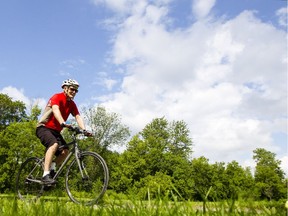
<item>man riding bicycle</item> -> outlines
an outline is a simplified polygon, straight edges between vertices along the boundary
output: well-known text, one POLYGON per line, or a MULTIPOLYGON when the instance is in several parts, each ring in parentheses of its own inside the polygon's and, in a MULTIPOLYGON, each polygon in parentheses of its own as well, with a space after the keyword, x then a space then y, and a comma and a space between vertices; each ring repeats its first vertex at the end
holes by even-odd
POLYGON ((85 130, 84 122, 73 99, 78 91, 79 83, 75 80, 69 79, 63 81, 62 86, 63 92, 54 94, 49 100, 44 110, 43 114, 38 123, 36 131, 36 135, 40 140, 42 144, 46 147, 44 167, 44 171, 42 179, 43 183, 48 184, 53 184, 57 182, 51 177, 50 168, 54 155, 56 156, 55 162, 58 167, 65 159, 69 153, 69 149, 67 145, 60 132, 65 127, 69 127, 70 125, 65 123, 71 113, 74 116, 79 127, 89 135, 91 134, 85 130))

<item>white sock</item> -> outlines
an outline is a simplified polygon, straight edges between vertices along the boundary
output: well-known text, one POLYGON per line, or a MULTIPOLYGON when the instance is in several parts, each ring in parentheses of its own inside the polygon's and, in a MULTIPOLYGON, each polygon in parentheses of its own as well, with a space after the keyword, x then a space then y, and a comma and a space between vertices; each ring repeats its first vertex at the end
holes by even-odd
POLYGON ((54 162, 52 162, 50 168, 50 170, 52 170, 56 171, 56 163, 54 162))
POLYGON ((43 176, 43 177, 51 173, 49 172, 51 171, 44 171, 43 176))

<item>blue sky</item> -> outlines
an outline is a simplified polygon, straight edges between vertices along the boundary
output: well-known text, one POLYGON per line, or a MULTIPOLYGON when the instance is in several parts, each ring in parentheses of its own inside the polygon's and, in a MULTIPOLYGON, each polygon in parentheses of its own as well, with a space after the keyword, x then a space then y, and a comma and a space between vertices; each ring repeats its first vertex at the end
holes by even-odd
POLYGON ((60 91, 61 81, 70 77, 79 81, 81 88, 75 100, 80 107, 88 107, 102 105, 110 111, 120 114, 124 123, 135 133, 141 131, 153 118, 165 116, 169 120, 183 120, 188 124, 194 144, 194 157, 205 156, 212 162, 219 161, 229 162, 235 160, 246 166, 253 166, 252 151, 259 147, 274 151, 284 164, 288 162, 287 151, 287 1, 279 0, 157 0, 57 0, 45 1, 33 0, 27 1, 5 0, 0 2, 0 92, 10 95, 13 99, 22 100, 28 107, 37 102, 42 108, 51 95, 60 91))

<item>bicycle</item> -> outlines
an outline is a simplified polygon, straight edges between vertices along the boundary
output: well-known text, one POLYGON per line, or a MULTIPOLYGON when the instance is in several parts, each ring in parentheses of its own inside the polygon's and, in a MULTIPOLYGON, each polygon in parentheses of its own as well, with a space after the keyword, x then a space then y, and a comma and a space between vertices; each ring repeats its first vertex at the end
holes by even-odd
MULTIPOLYGON (((77 141, 77 135, 85 133, 77 127, 70 127, 68 128, 72 133, 72 141, 66 144, 72 147, 68 155, 55 174, 53 178, 55 180, 57 179, 66 166, 68 166, 65 177, 65 189, 70 199, 74 202, 79 204, 90 205, 97 204, 107 190, 109 178, 109 173, 107 165, 104 159, 98 154, 94 152, 81 150, 77 141), (70 164, 68 162, 72 160, 70 164)), ((31 157, 21 164, 16 180, 16 189, 19 199, 26 201, 34 201, 38 199, 48 187, 54 185, 45 185, 42 181, 42 176, 44 168, 44 158, 31 157)))

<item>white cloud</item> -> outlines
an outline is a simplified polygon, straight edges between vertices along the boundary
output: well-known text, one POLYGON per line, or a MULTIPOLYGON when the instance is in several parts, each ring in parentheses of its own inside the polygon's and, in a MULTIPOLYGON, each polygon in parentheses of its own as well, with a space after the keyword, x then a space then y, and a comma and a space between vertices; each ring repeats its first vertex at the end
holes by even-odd
MULTIPOLYGON (((106 90, 111 91, 115 85, 119 83, 120 82, 116 79, 114 79, 110 78, 108 73, 102 71, 102 72, 97 73, 97 76, 95 82, 93 84, 99 85, 104 87, 106 90)), ((107 97, 105 96, 104 96, 105 98, 107 97)))
POLYGON ((83 59, 79 58, 80 59, 71 59, 65 60, 61 62, 60 61, 60 65, 62 65, 67 68, 74 69, 78 67, 80 65, 82 65, 86 63, 87 62, 83 59))
MULTIPOLYGON (((91 2, 97 6, 100 5, 104 5, 108 8, 119 14, 122 14, 141 13, 142 10, 147 6, 150 1, 148 0, 91 0, 91 2)), ((153 4, 152 3, 155 5, 160 6, 166 5, 172 1, 174 0, 154 0, 154 1, 149 4, 153 4)))
POLYGON ((193 0, 193 3, 192 8, 193 12, 197 19, 201 19, 206 17, 209 13, 215 4, 216 2, 216 0, 193 0))
POLYGON ((287 155, 285 156, 280 159, 281 163, 281 167, 284 172, 285 172, 287 178, 288 176, 288 165, 287 167, 288 161, 288 156, 287 155))
POLYGON ((10 86, 6 87, 4 87, 1 91, 0 89, 0 93, 5 94, 12 98, 13 101, 22 101, 25 105, 28 112, 29 112, 34 105, 38 105, 42 110, 45 107, 46 103, 45 99, 41 98, 35 98, 31 99, 26 96, 25 97, 24 91, 25 90, 21 89, 20 90, 14 87, 10 86))
POLYGON ((10 86, 6 87, 4 87, 0 92, 3 94, 5 94, 11 97, 14 101, 18 100, 23 102, 26 105, 30 104, 30 99, 24 95, 24 90, 22 89, 18 90, 17 88, 10 86))
MULTIPOLYGON (((135 132, 141 131, 145 125, 154 118, 164 116, 170 120, 184 120, 189 126, 194 143, 195 156, 204 155, 212 161, 227 161, 236 160, 244 163, 250 159, 254 148, 262 147, 283 155, 283 149, 275 143, 272 137, 272 133, 282 131, 287 124, 286 114, 287 93, 286 72, 287 64, 286 48, 285 44, 286 36, 284 31, 276 28, 270 24, 261 22, 253 12, 246 11, 231 20, 223 21, 214 20, 210 22, 200 20, 185 29, 167 29, 167 7, 146 4, 142 9, 133 13, 122 22, 114 39, 114 48, 111 55, 114 64, 127 70, 119 92, 102 97, 103 105, 114 112, 120 113, 124 122, 135 132)), ((201 5, 203 1, 194 1, 195 12, 202 18, 208 14, 216 1, 206 1, 207 5, 201 5)))
POLYGON ((284 7, 276 11, 276 15, 279 17, 279 21, 278 21, 280 26, 286 27, 287 29, 287 17, 288 11, 287 7, 284 7))
POLYGON ((126 11, 129 5, 133 3, 133 0, 91 0, 93 4, 94 3, 96 5, 104 4, 109 8, 117 12, 122 12, 126 11))
POLYGON ((133 13, 137 13, 142 10, 142 8, 146 6, 147 4, 147 0, 92 0, 92 2, 96 5, 105 5, 105 6, 119 15, 125 15, 133 13))
POLYGON ((104 79, 103 82, 105 86, 108 90, 112 90, 113 86, 114 86, 119 82, 117 80, 111 79, 104 79))

